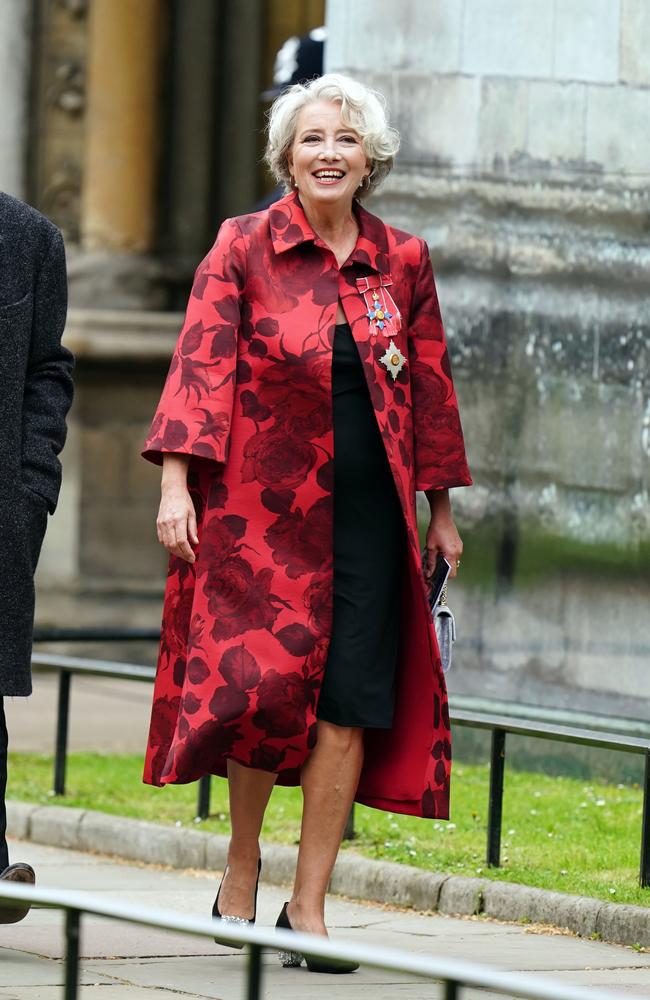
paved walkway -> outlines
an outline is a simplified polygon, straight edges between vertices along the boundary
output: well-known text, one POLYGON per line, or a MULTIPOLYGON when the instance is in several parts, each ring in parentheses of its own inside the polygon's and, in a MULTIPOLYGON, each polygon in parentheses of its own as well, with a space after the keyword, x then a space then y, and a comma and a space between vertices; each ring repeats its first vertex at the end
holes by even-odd
MULTIPOLYGON (((152 693, 152 684, 92 677, 74 676, 72 683, 69 740, 69 750, 84 750, 145 753, 152 693), (115 719, 120 719, 119 726, 115 725, 115 719)), ((4 698, 11 751, 54 753, 58 679, 57 675, 42 673, 34 674, 33 695, 29 698, 4 698)))
MULTIPOLYGON (((556 934, 541 934, 531 928, 472 919, 427 916, 330 897, 326 913, 333 937, 405 949, 415 953, 468 959, 520 971, 541 971, 558 981, 615 989, 621 994, 650 995, 650 955, 622 947, 556 934)), ((204 940, 87 916, 82 937, 83 970, 81 1000, 146 1000, 181 997, 232 1000, 243 996, 244 955, 204 940)), ((163 870, 60 849, 15 842, 11 844, 12 859, 33 863, 41 886, 72 888, 134 903, 203 915, 209 914, 216 887, 217 877, 203 873, 163 870)), ((63 942, 61 913, 35 908, 21 924, 0 926, 0 1000, 54 1000, 61 995, 63 942)), ((439 987, 413 978, 363 969, 348 977, 309 974, 305 969, 282 969, 272 952, 264 957, 264 997, 270 1000, 301 1000, 325 990, 328 1000, 355 998, 421 1000, 439 995, 439 987)), ((286 890, 261 885, 258 923, 272 926, 286 896, 286 890)), ((462 998, 495 998, 495 994, 467 990, 462 998)))

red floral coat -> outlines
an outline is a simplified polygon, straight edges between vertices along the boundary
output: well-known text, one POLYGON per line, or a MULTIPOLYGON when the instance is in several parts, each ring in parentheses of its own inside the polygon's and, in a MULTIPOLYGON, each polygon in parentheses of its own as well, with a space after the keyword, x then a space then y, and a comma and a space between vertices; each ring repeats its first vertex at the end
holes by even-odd
POLYGON ((313 233, 297 196, 292 193, 265 211, 224 221, 211 251, 197 269, 185 320, 143 455, 160 464, 164 452, 191 454, 189 485, 197 513, 199 541, 194 565, 172 556, 166 588, 161 642, 144 779, 153 784, 186 783, 208 773, 226 775, 226 759, 277 773, 280 784, 298 784, 301 767, 315 743, 317 705, 332 625, 333 537, 333 447, 331 367, 337 304, 339 297, 359 350, 370 396, 404 514, 408 548, 400 608, 400 641, 395 719, 391 730, 365 730, 365 761, 355 800, 382 809, 429 817, 448 818, 451 756, 447 695, 427 603, 416 524, 415 491, 471 484, 427 243, 393 228, 355 204, 360 231, 355 249, 340 269, 331 250, 313 233))

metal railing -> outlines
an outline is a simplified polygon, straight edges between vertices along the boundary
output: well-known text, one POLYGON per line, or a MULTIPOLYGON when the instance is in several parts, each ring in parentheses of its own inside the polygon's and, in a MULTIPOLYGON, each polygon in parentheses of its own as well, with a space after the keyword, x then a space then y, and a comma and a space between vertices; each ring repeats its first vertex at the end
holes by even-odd
MULTIPOLYGON (((561 983, 532 974, 515 972, 462 960, 414 955, 402 950, 341 942, 302 933, 254 926, 236 927, 215 920, 106 900, 76 891, 41 888, 0 881, 0 901, 23 902, 64 910, 66 942, 64 1000, 77 1000, 79 995, 80 933, 82 918, 85 914, 209 938, 219 937, 234 944, 247 944, 245 1000, 261 1000, 263 969, 261 960, 263 949, 292 951, 329 960, 355 961, 364 966, 394 973, 406 974, 443 984, 445 1000, 460 1000, 462 988, 468 986, 500 992, 513 997, 523 997, 532 1000, 623 1000, 620 994, 561 983)), ((626 1000, 641 1000, 640 996, 636 998, 626 993, 626 1000)))
POLYGON ((127 628, 122 626, 78 627, 48 627, 38 626, 34 628, 33 639, 34 643, 49 642, 80 642, 84 643, 101 642, 119 642, 150 641, 158 643, 160 639, 160 629, 154 629, 150 627, 133 627, 127 628))
POLYGON ((650 740, 631 736, 548 724, 482 713, 452 711, 450 716, 452 723, 491 731, 491 742, 486 861, 489 866, 500 867, 500 850, 507 734, 511 734, 642 755, 645 761, 644 772, 639 875, 640 886, 644 888, 650 886, 650 740))
MULTIPOLYGON (((650 887, 650 739, 620 734, 557 725, 487 713, 451 709, 451 724, 492 731, 491 740, 486 856, 487 866, 500 867, 501 840, 507 734, 517 735, 637 754, 645 758, 640 848, 639 883, 642 888, 650 887)), ((64 796, 67 754, 71 679, 74 674, 152 681, 155 675, 154 667, 44 653, 34 653, 32 663, 38 669, 59 671, 59 683, 54 770, 54 793, 64 796)), ((87 641, 149 639, 157 638, 159 633, 149 630, 88 630, 60 629, 37 632, 37 640, 50 641, 87 641)), ((206 775, 198 781, 197 817, 207 820, 210 810, 211 775, 206 775)), ((354 835, 354 808, 347 823, 344 837, 351 840, 354 835)))
POLYGON ((115 679, 147 681, 151 683, 155 677, 155 668, 149 666, 52 654, 32 653, 32 666, 36 669, 58 672, 59 678, 55 738, 53 789, 55 795, 65 795, 69 730, 70 703, 72 676, 77 675, 104 677, 115 679))

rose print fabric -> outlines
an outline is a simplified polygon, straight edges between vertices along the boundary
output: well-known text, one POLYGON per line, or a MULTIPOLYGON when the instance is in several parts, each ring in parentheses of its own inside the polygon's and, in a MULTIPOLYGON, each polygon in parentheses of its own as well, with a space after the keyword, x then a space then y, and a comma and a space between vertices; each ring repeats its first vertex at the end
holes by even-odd
POLYGON ((408 543, 406 580, 399 599, 400 631, 395 717, 392 730, 365 730, 366 753, 356 801, 392 811, 439 818, 448 817, 451 756, 447 696, 421 570, 414 491, 471 484, 428 249, 422 240, 388 226, 356 204, 360 232, 355 249, 341 269, 329 248, 313 233, 295 192, 265 211, 225 221, 210 252, 197 270, 185 319, 143 455, 160 464, 164 452, 190 454, 189 486, 197 512, 199 541, 193 566, 173 557, 170 561, 144 780, 151 784, 186 783, 208 773, 225 775, 229 756, 243 765, 277 772, 279 784, 295 784, 316 738, 316 710, 332 628, 333 462, 331 367, 337 304, 339 297, 359 351, 374 410, 404 516, 408 543), (370 316, 366 297, 391 313, 385 333, 370 316), (392 342, 404 360, 396 374, 380 362, 392 342))

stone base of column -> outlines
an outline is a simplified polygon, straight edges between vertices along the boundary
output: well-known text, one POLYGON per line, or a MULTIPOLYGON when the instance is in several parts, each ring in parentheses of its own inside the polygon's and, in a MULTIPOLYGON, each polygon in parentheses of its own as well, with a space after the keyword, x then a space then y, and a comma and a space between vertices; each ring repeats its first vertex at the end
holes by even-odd
POLYGON ((165 264, 148 255, 113 251, 87 251, 71 249, 68 253, 68 271, 70 304, 79 308, 112 309, 162 310, 168 307, 169 285, 173 278, 165 264))

